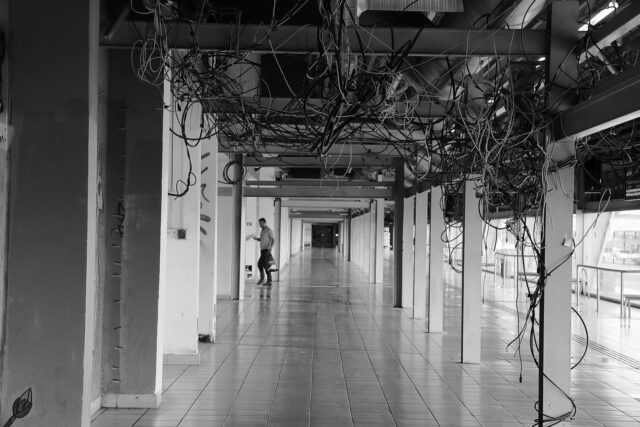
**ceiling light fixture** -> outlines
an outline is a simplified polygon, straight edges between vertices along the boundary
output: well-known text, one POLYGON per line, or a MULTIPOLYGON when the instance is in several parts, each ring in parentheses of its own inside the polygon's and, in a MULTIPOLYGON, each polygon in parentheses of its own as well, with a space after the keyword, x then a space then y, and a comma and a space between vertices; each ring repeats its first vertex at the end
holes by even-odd
POLYGON ((597 13, 592 17, 590 19, 588 24, 584 24, 577 30, 581 32, 586 32, 590 27, 596 25, 608 16, 618 8, 618 3, 615 1, 610 1, 607 7, 597 13))

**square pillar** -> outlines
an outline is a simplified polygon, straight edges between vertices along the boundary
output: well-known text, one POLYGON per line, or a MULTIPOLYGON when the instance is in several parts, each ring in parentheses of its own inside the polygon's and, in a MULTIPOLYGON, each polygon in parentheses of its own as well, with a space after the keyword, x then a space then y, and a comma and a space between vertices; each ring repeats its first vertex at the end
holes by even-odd
POLYGON ((170 129, 180 129, 180 117, 187 117, 185 125, 186 137, 197 138, 200 133, 201 107, 197 104, 189 104, 190 111, 184 116, 182 112, 174 112, 165 124, 165 131, 171 140, 173 157, 168 204, 169 214, 167 234, 165 325, 164 359, 167 364, 199 364, 200 358, 198 347, 198 320, 200 269, 200 224, 201 190, 199 186, 201 167, 201 144, 188 148, 182 138, 171 134, 170 129), (185 183, 187 182, 191 185, 185 194, 185 183))
POLYGON ((376 277, 376 263, 378 250, 377 245, 377 239, 376 235, 377 231, 377 215, 376 204, 375 200, 370 200, 370 210, 367 233, 368 237, 369 268, 368 267, 369 275, 369 279, 370 283, 375 283, 376 277))
POLYGON ((243 159, 242 154, 234 154, 230 156, 230 169, 232 173, 230 178, 233 182, 231 188, 231 215, 230 228, 231 232, 230 241, 230 269, 231 299, 236 300, 244 299, 244 271, 243 264, 245 244, 245 235, 244 230, 246 205, 243 200, 242 187, 243 183, 241 178, 243 174, 243 159))
POLYGON ((110 51, 108 55, 109 69, 109 93, 107 163, 104 185, 105 191, 104 206, 108 213, 105 231, 105 269, 106 283, 103 306, 104 359, 102 407, 156 407, 160 404, 162 388, 164 326, 163 321, 165 280, 166 241, 169 139, 162 132, 163 115, 161 98, 156 89, 140 81, 130 68, 131 58, 128 52, 110 51))
POLYGON ((475 190, 478 180, 474 177, 467 177, 464 184, 463 248, 462 285, 462 323, 461 346, 461 363, 480 363, 481 353, 481 319, 482 303, 481 298, 482 272, 481 268, 482 258, 482 236, 483 224, 478 209, 478 201, 475 190))
MULTIPOLYGON (((10 65, 11 80, 4 76, 3 100, 6 110, 0 117, 0 122, 9 123, 10 131, 0 124, 0 153, 10 146, 8 209, 10 217, 7 240, 0 243, 6 250, 6 271, 0 280, 6 292, 3 299, 4 333, 2 342, 1 413, 2 421, 11 415, 11 402, 31 386, 35 404, 27 417, 15 425, 52 426, 52 415, 59 426, 89 426, 92 393, 93 358, 101 356, 93 353, 96 312, 96 286, 100 276, 96 259, 100 238, 98 219, 100 209, 98 181, 98 71, 99 5, 97 1, 77 2, 60 14, 59 4, 37 0, 32 2, 12 2, 9 17, 12 26, 3 28, 10 47, 3 64, 10 65), (44 68, 40 73, 37 64, 44 68)), ((3 16, 0 21, 6 23, 6 10, 0 10, 3 16)))
POLYGON ((429 277, 428 286, 428 333, 443 333, 444 309, 443 248, 442 235, 445 230, 444 214, 442 208, 442 186, 433 186, 430 191, 429 229, 428 270, 429 277))
POLYGON ((417 193, 415 197, 415 245, 414 258, 413 317, 419 319, 426 319, 427 299, 428 252, 427 248, 428 244, 428 214, 429 192, 417 193))
POLYGON ((403 199, 404 205, 403 209, 402 260, 402 307, 409 308, 413 307, 414 303, 413 299, 414 283, 414 228, 415 196, 411 196, 403 199))
POLYGON ((217 137, 202 141, 201 160, 201 177, 200 188, 201 192, 200 237, 200 259, 199 292, 198 334, 209 342, 214 342, 216 337, 217 272, 217 259, 216 249, 218 217, 217 212, 218 194, 218 142, 217 137))
MULTIPOLYGON (((543 356, 541 371, 558 386, 556 387, 548 379, 543 379, 543 392, 541 396, 544 413, 553 416, 561 414, 571 409, 569 401, 557 387, 569 394, 571 389, 570 373, 571 369, 571 322, 572 268, 570 256, 572 249, 573 218, 574 168, 570 166, 550 173, 547 181, 551 185, 546 194, 546 206, 544 214, 544 265, 547 273, 553 272, 546 277, 542 298, 540 320, 543 329, 540 334, 540 346, 543 356)), ((563 148, 575 149, 574 141, 563 144, 563 148)))
POLYGON ((404 207, 404 163, 399 157, 394 160, 394 228, 393 232, 394 270, 394 290, 393 294, 394 298, 394 307, 398 308, 403 307, 403 298, 407 294, 404 290, 403 273, 403 241, 404 237, 403 228, 404 215, 403 211, 404 207))
POLYGON ((375 234, 376 238, 376 247, 375 270, 375 275, 374 282, 377 284, 383 283, 384 277, 384 270, 383 272, 384 263, 384 199, 376 199, 376 230, 375 234))

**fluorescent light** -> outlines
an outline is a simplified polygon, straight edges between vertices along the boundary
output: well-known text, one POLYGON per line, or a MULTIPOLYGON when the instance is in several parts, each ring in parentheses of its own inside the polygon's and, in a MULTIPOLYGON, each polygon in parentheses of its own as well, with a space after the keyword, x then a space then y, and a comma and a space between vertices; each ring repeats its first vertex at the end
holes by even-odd
POLYGON ((618 8, 618 3, 615 1, 610 1, 607 7, 599 12, 590 19, 588 24, 583 25, 577 30, 583 32, 587 31, 590 26, 596 25, 608 16, 618 8))
POLYGON ((546 57, 542 56, 544 57, 537 58, 539 59, 536 61, 541 62, 542 62, 546 61, 546 57))

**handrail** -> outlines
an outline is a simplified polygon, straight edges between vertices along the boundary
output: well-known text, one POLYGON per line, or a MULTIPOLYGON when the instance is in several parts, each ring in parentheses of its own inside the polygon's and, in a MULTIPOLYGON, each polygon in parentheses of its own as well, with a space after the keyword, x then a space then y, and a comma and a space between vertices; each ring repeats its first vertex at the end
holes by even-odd
POLYGON ((612 269, 614 268, 596 266, 584 264, 579 264, 578 263, 577 268, 589 268, 596 269, 604 271, 616 272, 627 273, 640 273, 640 268, 639 270, 619 269, 612 269))
POLYGON ((620 318, 624 318, 624 274, 640 274, 640 270, 617 269, 584 264, 576 264, 576 305, 579 306, 579 295, 580 291, 578 288, 579 282, 579 272, 582 267, 583 270, 592 269, 596 270, 596 310, 599 311, 600 289, 599 282, 599 271, 606 271, 620 274, 620 318))

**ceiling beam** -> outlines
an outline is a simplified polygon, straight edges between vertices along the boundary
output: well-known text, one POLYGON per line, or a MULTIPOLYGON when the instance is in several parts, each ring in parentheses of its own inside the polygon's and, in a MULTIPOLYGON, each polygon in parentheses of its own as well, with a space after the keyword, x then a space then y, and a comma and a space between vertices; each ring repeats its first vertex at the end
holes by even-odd
MULTIPOLYGON (((326 152, 327 156, 339 156, 346 159, 353 158, 352 156, 369 156, 400 157, 408 154, 408 149, 403 149, 401 144, 396 144, 382 143, 378 144, 360 143, 355 142, 353 143, 336 143, 326 152)), ((311 153, 306 149, 300 147, 293 141, 278 143, 259 143, 254 146, 250 144, 242 145, 236 145, 232 143, 220 141, 218 147, 218 153, 260 153, 274 155, 287 155, 291 156, 300 155, 315 155, 315 152, 311 153)), ((319 162, 324 162, 328 157, 318 159, 319 162)), ((415 144, 408 144, 407 147, 414 148, 415 144)))
POLYGON ((331 200, 312 200, 290 199, 283 199, 280 206, 284 207, 297 208, 309 210, 320 209, 326 210, 327 209, 366 209, 370 208, 370 202, 368 201, 331 200))
MULTIPOLYGON (((326 102, 318 98, 308 98, 303 101, 297 98, 283 98, 279 97, 275 98, 263 97, 259 98, 247 97, 239 97, 237 98, 224 98, 224 102, 211 102, 207 110, 210 113, 216 114, 221 113, 246 113, 247 110, 257 113, 263 112, 274 113, 282 112, 287 114, 283 118, 285 124, 288 119, 297 120, 306 118, 304 112, 306 108, 313 114, 314 109, 321 110, 326 102)), ((396 103, 394 113, 402 115, 410 114, 416 117, 427 118, 431 118, 444 117, 451 107, 446 100, 432 99, 420 100, 415 106, 414 103, 400 102, 396 103)))
POLYGON ((300 168, 364 168, 387 168, 392 166, 393 162, 393 157, 389 156, 388 157, 370 156, 356 156, 344 155, 342 156, 328 156, 324 158, 310 157, 302 157, 298 156, 265 158, 255 157, 245 157, 244 162, 244 166, 249 167, 282 167, 287 168, 291 167, 300 168))
POLYGON ((278 197, 276 198, 290 197, 342 199, 388 199, 393 197, 393 189, 372 189, 350 188, 321 188, 299 187, 266 188, 248 187, 243 188, 243 197, 278 197))
POLYGON ((390 181, 384 182, 370 181, 360 180, 346 181, 327 179, 323 180, 317 179, 310 179, 306 180, 296 179, 282 179, 284 180, 272 181, 245 181, 245 185, 253 187, 257 186, 266 187, 314 187, 332 190, 331 189, 343 187, 377 187, 392 188, 395 183, 390 181))
POLYGON ((596 56, 600 57, 600 51, 611 44, 640 25, 640 2, 636 1, 630 1, 624 5, 605 23, 601 26, 593 30, 585 41, 587 48, 581 55, 578 61, 583 62, 590 56, 596 56))
MULTIPOLYGON (((494 56, 543 56, 548 52, 546 31, 533 30, 424 28, 350 27, 347 31, 347 42, 355 54, 360 52, 360 41, 366 54, 390 54, 402 46, 413 44, 408 56, 467 56, 471 55, 494 56)), ((168 27, 167 48, 186 49, 193 47, 194 28, 200 49, 250 51, 254 53, 294 53, 302 54, 318 52, 318 27, 282 25, 274 29, 267 25, 246 25, 239 27, 234 24, 198 24, 197 26, 175 22, 168 27)), ((130 48, 139 41, 141 34, 153 37, 153 25, 151 21, 129 21, 128 25, 124 25, 108 39, 103 38, 101 45, 106 47, 123 48, 130 48)))
POLYGON ((294 212, 289 212, 289 216, 293 218, 307 217, 320 218, 327 218, 346 219, 349 213, 343 212, 331 212, 327 211, 323 212, 314 211, 310 212, 304 211, 292 211, 294 212))
POLYGON ((632 69, 621 73, 605 82, 593 91, 591 98, 568 109, 558 116, 553 123, 554 138, 558 142, 566 142, 578 138, 587 136, 640 117, 640 65, 632 69))

